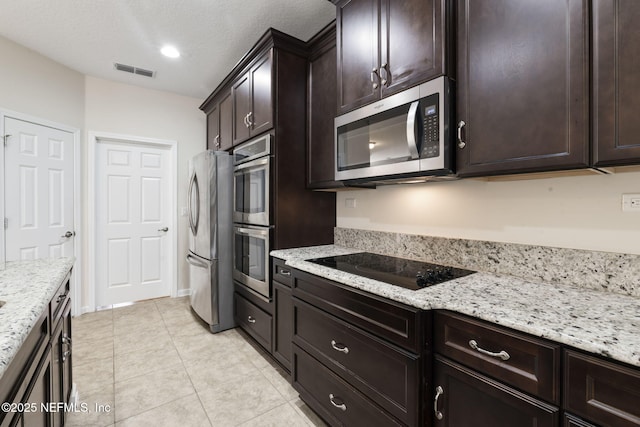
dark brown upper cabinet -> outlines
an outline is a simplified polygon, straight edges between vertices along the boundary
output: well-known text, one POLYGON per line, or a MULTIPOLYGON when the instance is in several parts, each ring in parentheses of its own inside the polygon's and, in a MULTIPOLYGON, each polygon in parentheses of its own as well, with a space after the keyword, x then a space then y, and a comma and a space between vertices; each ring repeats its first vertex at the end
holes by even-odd
POLYGON ((231 91, 228 91, 222 95, 220 100, 214 103, 212 109, 207 115, 207 149, 214 150, 227 150, 231 148, 233 144, 232 136, 233 116, 233 106, 232 102, 231 91))
POLYGON ((309 58, 307 88, 307 187, 313 189, 322 189, 340 187, 341 183, 335 181, 334 119, 336 115, 336 33, 335 23, 332 23, 309 41, 309 58))
POLYGON ((589 23, 588 0, 543 0, 534 2, 526 0, 457 0, 457 123, 458 127, 457 170, 461 177, 582 168, 589 166, 589 68, 588 45, 589 23))
POLYGON ((614 166, 640 162, 640 121, 637 116, 640 108, 640 34, 636 29, 640 18, 640 3, 636 0, 593 0, 593 7, 593 162, 594 166, 614 166))
POLYGON ((240 76, 233 86, 234 114, 234 145, 244 141, 273 127, 272 88, 272 49, 268 51, 260 57, 244 75, 240 76))
POLYGON ((342 0, 337 2, 337 80, 338 112, 343 113, 445 73, 446 36, 447 0, 342 0))

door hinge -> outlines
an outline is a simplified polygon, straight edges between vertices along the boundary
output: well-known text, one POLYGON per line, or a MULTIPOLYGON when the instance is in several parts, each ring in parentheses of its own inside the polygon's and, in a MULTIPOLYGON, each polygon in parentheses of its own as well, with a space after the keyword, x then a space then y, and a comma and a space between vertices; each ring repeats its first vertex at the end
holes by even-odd
POLYGON ((9 138, 13 135, 9 134, 8 134, 3 136, 3 142, 5 146, 6 146, 8 142, 8 138, 9 138))
POLYGON ((5 230, 8 229, 8 218, 4 218, 4 228, 5 230))

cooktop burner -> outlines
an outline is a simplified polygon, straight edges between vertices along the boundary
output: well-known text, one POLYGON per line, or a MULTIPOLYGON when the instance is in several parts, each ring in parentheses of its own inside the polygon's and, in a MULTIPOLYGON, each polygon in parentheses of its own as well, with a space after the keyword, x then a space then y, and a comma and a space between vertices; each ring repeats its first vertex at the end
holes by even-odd
POLYGON ((474 271, 417 261, 416 261, 364 252, 351 254, 312 259, 307 261, 342 271, 366 277, 409 289, 416 290, 472 274, 474 271))

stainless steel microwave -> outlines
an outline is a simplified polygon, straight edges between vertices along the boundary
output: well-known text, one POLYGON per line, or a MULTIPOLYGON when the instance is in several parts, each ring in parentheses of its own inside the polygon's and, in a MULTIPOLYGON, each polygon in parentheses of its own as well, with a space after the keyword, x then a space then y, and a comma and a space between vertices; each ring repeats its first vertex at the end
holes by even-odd
POLYGON ((440 77, 392 96, 337 117, 335 123, 336 181, 369 182, 382 182, 419 177, 450 176, 454 173, 454 148, 451 127, 453 116, 452 102, 453 98, 451 84, 447 77, 440 77))

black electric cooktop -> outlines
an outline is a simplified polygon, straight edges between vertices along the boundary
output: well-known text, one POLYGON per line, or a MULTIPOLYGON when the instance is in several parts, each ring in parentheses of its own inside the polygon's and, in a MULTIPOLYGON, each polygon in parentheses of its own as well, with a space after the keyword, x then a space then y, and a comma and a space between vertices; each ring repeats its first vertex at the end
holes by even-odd
POLYGON ((440 265, 365 252, 306 260, 313 263, 369 278, 413 290, 417 290, 474 273, 473 271, 440 265))

